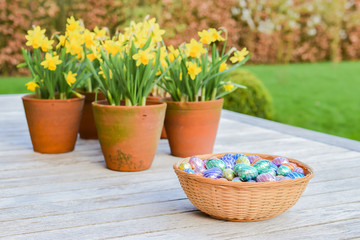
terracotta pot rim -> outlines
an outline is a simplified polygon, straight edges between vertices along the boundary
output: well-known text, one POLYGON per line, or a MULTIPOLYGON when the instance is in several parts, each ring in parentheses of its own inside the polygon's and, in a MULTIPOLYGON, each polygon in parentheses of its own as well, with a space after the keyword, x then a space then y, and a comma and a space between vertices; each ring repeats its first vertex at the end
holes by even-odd
POLYGON ((92 102, 93 107, 94 106, 104 108, 113 108, 132 109, 149 108, 156 108, 166 106, 166 103, 164 102, 157 102, 153 101, 148 102, 151 104, 144 106, 118 106, 108 105, 107 102, 108 104, 107 100, 102 100, 98 101, 96 102, 98 103, 92 102))
POLYGON ((35 94, 29 94, 24 96, 23 95, 22 99, 27 101, 38 102, 71 102, 82 101, 86 98, 85 97, 83 94, 81 97, 76 97, 78 96, 68 99, 42 99, 34 98, 35 94))
POLYGON ((201 101, 193 102, 187 101, 189 102, 173 101, 169 100, 166 98, 164 98, 164 100, 166 103, 175 104, 192 104, 194 105, 204 103, 202 104, 209 103, 221 102, 225 99, 222 98, 216 99, 217 100, 201 101))

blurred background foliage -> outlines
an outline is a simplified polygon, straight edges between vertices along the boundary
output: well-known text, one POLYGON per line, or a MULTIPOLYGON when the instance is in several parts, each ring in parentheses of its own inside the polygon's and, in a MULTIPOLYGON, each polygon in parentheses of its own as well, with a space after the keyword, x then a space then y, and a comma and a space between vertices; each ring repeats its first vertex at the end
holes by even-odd
POLYGON ((22 61, 20 49, 25 43, 24 34, 34 25, 40 25, 47 28, 49 32, 65 30, 66 18, 72 15, 83 20, 85 25, 92 30, 96 26, 101 27, 105 26, 113 33, 127 26, 131 20, 141 20, 148 14, 158 19, 162 27, 166 29, 167 33, 165 37, 168 44, 178 44, 197 36, 197 31, 211 27, 219 28, 224 27, 228 30, 229 38, 229 45, 240 48, 246 46, 252 54, 251 63, 272 63, 309 62, 332 60, 333 61, 360 59, 360 0, 221 0, 101 0, 0 0, 0 75, 15 75, 24 73, 25 69, 17 70, 16 65, 22 61))

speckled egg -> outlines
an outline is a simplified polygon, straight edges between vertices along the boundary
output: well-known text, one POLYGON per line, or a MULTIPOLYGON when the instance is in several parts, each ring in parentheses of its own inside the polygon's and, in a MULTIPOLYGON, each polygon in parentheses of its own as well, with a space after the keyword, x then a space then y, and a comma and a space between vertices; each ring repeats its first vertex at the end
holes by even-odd
POLYGON ((251 164, 255 163, 254 162, 254 161, 262 159, 257 155, 249 155, 248 158, 249 159, 251 164))
POLYGON ((236 163, 241 163, 245 164, 249 166, 251 165, 249 158, 245 155, 241 154, 243 155, 241 155, 236 159, 236 163))
POLYGON ((191 166, 193 169, 200 168, 205 168, 205 165, 203 160, 197 157, 191 157, 189 160, 189 162, 191 166))
POLYGON ((234 182, 242 182, 240 178, 241 177, 236 177, 231 180, 234 182))
POLYGON ((288 166, 282 165, 278 168, 277 173, 279 175, 285 176, 291 172, 291 170, 288 166))
POLYGON ((259 182, 267 182, 276 181, 276 177, 273 175, 269 173, 263 173, 261 174, 256 177, 256 181, 259 182))
POLYGON ((260 160, 254 163, 252 166, 256 168, 259 174, 263 173, 264 172, 269 169, 270 169, 270 163, 272 163, 268 160, 263 159, 261 160, 260 160))
POLYGON ((300 178, 306 176, 304 174, 296 172, 290 172, 290 173, 285 176, 292 178, 290 179, 293 179, 300 178))
POLYGON ((182 171, 192 174, 196 173, 195 172, 193 169, 189 168, 185 169, 182 171))
POLYGON ((222 176, 222 169, 215 167, 213 168, 212 168, 208 170, 206 170, 203 174, 204 177, 215 179, 223 177, 222 176))
POLYGON ((258 173, 257 169, 251 166, 245 166, 247 167, 242 167, 238 170, 237 174, 240 178, 243 181, 247 181, 255 179, 258 175, 258 173))
POLYGON ((235 174, 233 170, 231 169, 225 169, 224 171, 223 169, 223 173, 222 176, 227 179, 227 180, 232 181, 235 176, 235 174))
POLYGON ((247 166, 249 166, 243 163, 237 163, 233 168, 234 173, 237 175, 238 175, 238 171, 242 168, 247 166))
POLYGON ((293 163, 285 163, 282 165, 287 166, 291 169, 292 172, 297 166, 297 165, 293 163))
POLYGON ((219 168, 223 170, 226 169, 226 165, 222 160, 218 159, 211 159, 206 162, 206 168, 208 169, 215 168, 219 168))
POLYGON ((298 172, 304 174, 304 169, 300 167, 295 167, 292 171, 294 172, 298 172))
POLYGON ((280 166, 284 164, 285 163, 289 163, 289 160, 287 158, 281 157, 277 157, 272 160, 272 161, 275 165, 279 167, 280 166))
POLYGON ((180 164, 178 168, 181 170, 187 169, 191 169, 191 167, 190 163, 186 162, 184 162, 180 164))

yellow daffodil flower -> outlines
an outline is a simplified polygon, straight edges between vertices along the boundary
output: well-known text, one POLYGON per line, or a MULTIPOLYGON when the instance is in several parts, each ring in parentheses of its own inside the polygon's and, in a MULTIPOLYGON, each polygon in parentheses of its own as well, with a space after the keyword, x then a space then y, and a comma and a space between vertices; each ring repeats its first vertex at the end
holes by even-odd
POLYGON ((151 30, 152 41, 155 42, 161 42, 162 40, 162 35, 166 34, 165 33, 165 30, 161 29, 160 28, 159 24, 156 23, 151 27, 150 32, 151 30))
POLYGON ((212 33, 210 31, 206 30, 202 30, 201 32, 198 32, 198 34, 200 37, 200 41, 201 43, 209 45, 210 44, 215 41, 216 41, 216 39, 212 37, 212 33))
POLYGON ((29 82, 24 85, 28 87, 26 88, 31 91, 35 91, 36 88, 39 88, 39 85, 37 83, 33 82, 29 82))
POLYGON ((28 31, 26 36, 25 37, 27 41, 26 44, 26 46, 31 46, 35 49, 40 48, 45 37, 45 29, 41 30, 42 29, 38 26, 37 26, 33 29, 35 30, 30 30, 28 31))
POLYGON ((99 40, 104 41, 107 39, 107 33, 106 28, 99 29, 97 26, 92 30, 95 32, 95 39, 99 40))
POLYGON ((225 91, 230 92, 234 87, 234 85, 230 84, 226 84, 222 87, 224 87, 225 91))
MULTIPOLYGON (((100 67, 100 71, 98 73, 100 76, 101 74, 103 78, 106 79, 106 77, 101 66, 100 67)), ((111 69, 109 69, 110 80, 111 78, 112 80, 113 75, 111 69)))
POLYGON ((139 52, 137 54, 133 55, 133 59, 137 61, 136 64, 136 66, 139 66, 141 64, 146 65, 150 62, 148 61, 154 58, 154 55, 150 53, 151 48, 150 50, 149 48, 145 50, 139 50, 139 52))
POLYGON ((201 71, 201 67, 198 67, 196 63, 191 62, 187 62, 187 66, 188 74, 192 80, 194 80, 197 74, 198 75, 201 71))
POLYGON ((86 29, 84 32, 83 36, 86 48, 92 48, 90 47, 95 46, 95 33, 93 33, 86 29))
POLYGON ((91 48, 92 52, 92 53, 87 54, 87 59, 88 57, 90 61, 92 61, 96 59, 97 59, 101 62, 102 62, 101 55, 100 51, 96 48, 98 47, 93 47, 91 48))
POLYGON ((104 44, 103 43, 103 48, 110 54, 114 56, 123 49, 122 48, 122 47, 120 43, 116 41, 110 40, 106 40, 104 44))
POLYGON ((43 52, 48 52, 46 51, 52 50, 52 45, 54 42, 54 40, 50 40, 46 37, 45 37, 42 42, 41 44, 41 48, 43 52))
POLYGON ((58 48, 61 46, 66 46, 64 45, 68 44, 67 37, 66 35, 60 35, 59 38, 59 42, 57 46, 55 47, 58 48))
POLYGON ((80 21, 75 20, 75 19, 72 15, 71 17, 67 19, 66 30, 66 31, 70 33, 72 32, 79 31, 83 31, 84 27, 81 26, 80 21))
POLYGON ((227 65, 226 62, 224 62, 220 64, 219 68, 219 72, 221 72, 227 69, 227 65))
POLYGON ((187 51, 187 55, 191 57, 197 58, 201 56, 201 54, 205 53, 207 51, 203 48, 203 44, 199 42, 198 43, 195 39, 191 39, 190 43, 186 44, 185 44, 187 51))
POLYGON ((179 79, 181 82, 182 80, 182 72, 180 72, 179 79))
POLYGON ((214 28, 210 28, 209 31, 211 35, 212 39, 215 39, 212 41, 224 41, 225 39, 221 36, 220 32, 219 32, 215 29, 214 28))
POLYGON ((46 53, 45 58, 45 60, 40 64, 46 69, 50 69, 48 70, 54 71, 56 70, 56 66, 62 63, 62 62, 63 61, 59 60, 59 56, 53 56, 49 53, 46 53))
POLYGON ((170 51, 168 55, 170 62, 172 62, 177 58, 179 54, 179 50, 178 49, 174 49, 174 48, 171 44, 168 48, 169 52, 170 51))
POLYGON ((235 52, 233 57, 230 58, 230 60, 232 63, 241 62, 246 56, 247 54, 248 56, 249 52, 246 48, 244 48, 240 51, 237 51, 235 52))
POLYGON ((76 82, 76 78, 75 78, 77 75, 77 73, 72 73, 72 71, 69 71, 66 76, 66 81, 68 84, 70 86, 76 82))

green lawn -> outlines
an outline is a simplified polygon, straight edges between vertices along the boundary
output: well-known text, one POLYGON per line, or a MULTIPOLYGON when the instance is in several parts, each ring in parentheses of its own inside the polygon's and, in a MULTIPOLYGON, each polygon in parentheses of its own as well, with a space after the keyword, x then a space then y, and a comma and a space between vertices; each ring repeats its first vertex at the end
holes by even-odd
MULTIPOLYGON (((275 114, 275 120, 280 122, 340 136, 353 139, 360 140, 360 62, 343 62, 336 65, 332 63, 314 63, 282 65, 257 65, 244 67, 258 76, 269 90, 274 100, 275 114)), ((25 93, 27 88, 23 85, 30 80, 30 78, 18 77, 14 78, 0 77, 0 93, 25 93)))
POLYGON ((29 92, 26 87, 25 84, 30 81, 31 81, 31 77, 0 77, 0 94, 4 94, 21 93, 27 93, 29 92))
POLYGON ((266 65, 246 66, 246 68, 258 76, 269 90, 274 100, 275 114, 275 120, 284 123, 327 133, 353 139, 360 140, 360 62, 343 62, 338 64, 328 63, 310 63, 283 65, 266 65))

